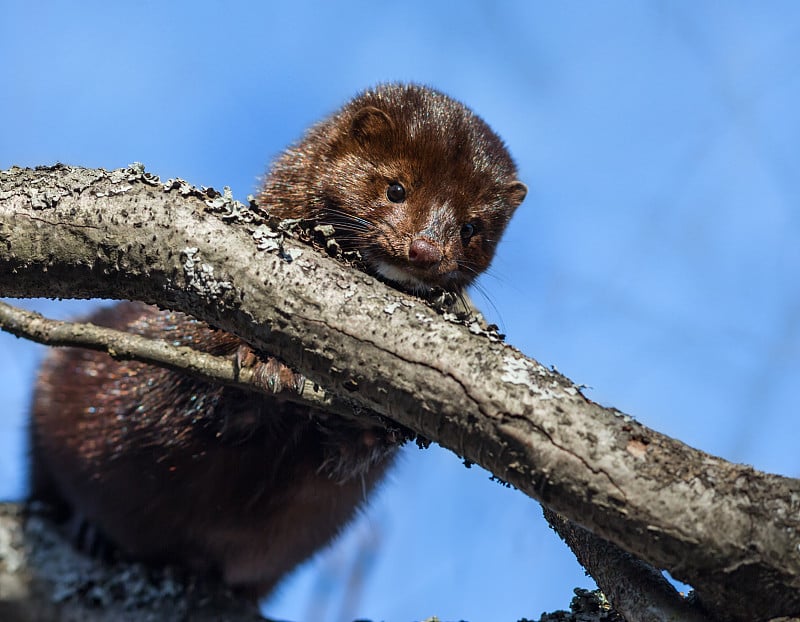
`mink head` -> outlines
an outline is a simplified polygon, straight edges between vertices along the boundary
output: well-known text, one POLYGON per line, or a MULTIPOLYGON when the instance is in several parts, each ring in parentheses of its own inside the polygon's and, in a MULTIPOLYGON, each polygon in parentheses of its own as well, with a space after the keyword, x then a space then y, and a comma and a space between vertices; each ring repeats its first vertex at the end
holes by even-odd
POLYGON ((528 189, 517 178, 517 170, 501 139, 483 121, 462 104, 437 91, 417 85, 386 85, 364 92, 327 119, 312 128, 301 141, 279 158, 266 180, 258 200, 263 207, 281 217, 307 217, 335 226, 337 239, 343 246, 359 250, 370 270, 408 290, 422 292, 436 286, 456 292, 464 287, 489 266, 498 241, 517 206, 522 202, 528 189))

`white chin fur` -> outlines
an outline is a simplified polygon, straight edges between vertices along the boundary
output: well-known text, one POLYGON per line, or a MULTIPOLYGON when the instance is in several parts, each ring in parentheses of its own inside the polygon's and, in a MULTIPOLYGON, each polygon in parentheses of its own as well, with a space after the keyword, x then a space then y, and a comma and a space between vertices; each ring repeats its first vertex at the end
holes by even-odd
POLYGON ((421 292, 423 291, 427 292, 431 289, 430 285, 397 267, 382 261, 378 261, 373 264, 375 271, 386 279, 399 284, 410 290, 421 292))

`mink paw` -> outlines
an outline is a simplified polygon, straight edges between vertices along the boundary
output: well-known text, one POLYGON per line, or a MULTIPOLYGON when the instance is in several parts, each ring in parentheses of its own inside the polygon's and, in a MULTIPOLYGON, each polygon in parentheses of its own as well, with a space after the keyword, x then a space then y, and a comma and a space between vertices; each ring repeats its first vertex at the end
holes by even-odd
POLYGON ((301 393, 304 387, 305 379, 302 374, 297 373, 274 357, 269 356, 265 358, 261 357, 248 346, 243 344, 238 347, 235 356, 236 365, 240 375, 243 370, 249 370, 255 385, 274 394, 286 390, 301 393))

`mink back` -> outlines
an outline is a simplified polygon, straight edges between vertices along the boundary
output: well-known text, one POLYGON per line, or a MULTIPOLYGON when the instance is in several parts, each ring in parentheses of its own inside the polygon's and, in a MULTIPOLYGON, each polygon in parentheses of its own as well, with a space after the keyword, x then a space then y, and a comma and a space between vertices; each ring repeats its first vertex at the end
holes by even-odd
MULTIPOLYGON (((390 463, 395 445, 383 441, 382 430, 368 430, 292 403, 206 382, 137 361, 120 362, 103 353, 67 348, 53 351, 42 365, 34 397, 31 426, 31 498, 52 505, 61 519, 69 519, 72 536, 79 540, 87 527, 124 557, 183 566, 198 574, 218 577, 249 595, 264 595, 292 568, 329 541, 347 523, 390 463)), ((232 354, 242 343, 238 338, 184 315, 137 303, 123 303, 101 310, 89 318, 93 323, 164 339, 219 355, 232 354)), ((95 542, 77 542, 92 548, 95 542)))

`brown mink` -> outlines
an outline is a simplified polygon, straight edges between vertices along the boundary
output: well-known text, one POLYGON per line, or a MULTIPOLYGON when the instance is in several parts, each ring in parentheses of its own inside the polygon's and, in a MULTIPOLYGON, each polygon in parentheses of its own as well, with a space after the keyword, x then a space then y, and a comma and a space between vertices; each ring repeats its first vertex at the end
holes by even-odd
MULTIPOLYGON (((332 539, 350 519, 391 463, 396 444, 388 433, 283 401, 208 383, 145 364, 113 361, 108 355, 77 349, 54 350, 42 364, 32 410, 32 498, 49 503, 75 526, 99 534, 124 556, 146 561, 177 564, 199 573, 218 575, 229 584, 253 595, 265 595, 284 574, 332 539)), ((421 292, 437 286, 457 293, 487 267, 509 219, 527 192, 505 147, 488 125, 462 104, 433 89, 415 85, 387 85, 365 91, 311 130, 275 162, 257 198, 261 207, 278 216, 312 218, 335 227, 338 241, 360 251, 368 270, 406 290, 421 292)), ((93 314, 91 322, 160 338, 221 355, 239 356, 248 349, 241 340, 182 314, 135 303, 121 303, 93 314)), ((300 377, 271 360, 272 370, 286 384, 296 383, 300 377)))

